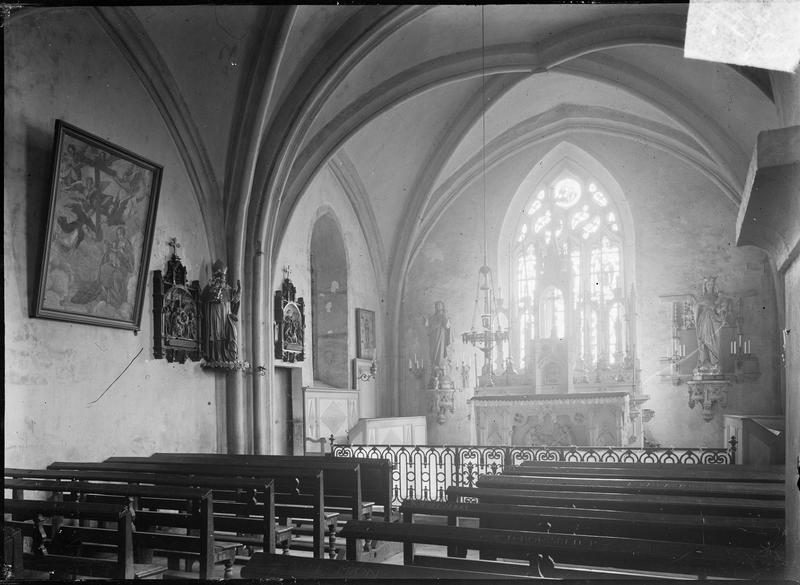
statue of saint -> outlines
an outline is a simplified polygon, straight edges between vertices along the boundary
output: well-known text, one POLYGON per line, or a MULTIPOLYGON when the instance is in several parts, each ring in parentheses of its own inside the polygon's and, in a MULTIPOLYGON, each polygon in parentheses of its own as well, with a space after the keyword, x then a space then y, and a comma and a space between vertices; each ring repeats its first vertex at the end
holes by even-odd
POLYGON ((451 324, 446 312, 444 302, 436 300, 434 314, 424 319, 428 333, 430 350, 431 374, 430 385, 431 389, 436 385, 441 388, 453 388, 453 383, 448 374, 447 349, 451 342, 450 332, 451 324))
POLYGON ((728 303, 719 295, 716 285, 716 277, 704 280, 702 294, 696 303, 695 318, 696 333, 698 342, 697 373, 720 374, 720 329, 727 324, 728 303))
POLYGON ((203 304, 204 322, 204 333, 202 341, 203 356, 208 366, 229 368, 236 367, 238 358, 238 338, 237 329, 238 319, 237 314, 239 309, 241 288, 239 280, 235 291, 227 282, 227 268, 221 260, 217 260, 212 267, 213 277, 202 291, 201 300, 203 304))

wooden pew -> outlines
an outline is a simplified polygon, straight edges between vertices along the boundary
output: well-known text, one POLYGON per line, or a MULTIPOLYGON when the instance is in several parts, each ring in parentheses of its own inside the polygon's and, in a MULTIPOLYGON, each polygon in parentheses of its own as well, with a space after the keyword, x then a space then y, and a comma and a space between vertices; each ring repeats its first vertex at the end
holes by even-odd
MULTIPOLYGON (((327 521, 326 530, 329 537, 329 549, 331 557, 336 556, 335 549, 336 520, 339 516, 360 519, 371 519, 373 502, 362 500, 362 488, 365 484, 361 476, 361 467, 359 463, 350 460, 321 457, 308 457, 187 453, 169 454, 163 453, 145 457, 111 457, 106 462, 139 464, 157 462, 184 465, 189 464, 208 464, 223 467, 245 467, 267 471, 276 467, 287 467, 314 470, 322 470, 324 477, 325 493, 324 498, 327 521)), ((305 531, 301 522, 297 522, 296 532, 302 535, 305 531)), ((293 511, 286 508, 286 515, 291 516, 293 511)), ((302 512, 296 512, 296 516, 302 518, 302 512)), ((369 547, 365 545, 364 551, 368 553, 369 547)), ((284 508, 278 506, 279 513, 284 508)))
MULTIPOLYGON (((134 564, 131 510, 127 506, 77 502, 4 499, 4 513, 12 515, 13 520, 5 520, 6 525, 23 529, 23 534, 33 536, 33 553, 23 553, 23 565, 26 570, 53 572, 57 576, 64 577, 77 575, 110 579, 160 579, 166 568, 150 564, 134 564), (105 542, 115 547, 116 558, 94 558, 48 551, 46 547, 56 548, 46 533, 44 521, 45 517, 72 518, 99 521, 108 521, 116 523, 116 529, 108 531, 105 542)), ((77 527, 72 534, 83 538, 85 529, 77 527)))
MULTIPOLYGON (((393 464, 387 459, 382 459, 355 457, 301 456, 255 455, 222 454, 212 454, 216 457, 226 458, 235 461, 241 460, 276 465, 296 465, 319 466, 324 469, 342 462, 359 465, 361 478, 361 490, 363 499, 368 502, 374 502, 374 506, 381 511, 384 521, 392 521, 393 481, 392 476, 393 464)), ((164 460, 177 460, 189 458, 202 458, 210 454, 186 453, 159 453, 152 454, 151 459, 164 460)))
MULTIPOLYGON (((38 480, 10 479, 5 481, 5 489, 12 489, 16 501, 22 500, 26 491, 50 492, 70 501, 128 505, 134 520, 134 547, 139 553, 140 561, 151 563, 153 551, 159 551, 169 559, 177 556, 197 558, 200 562, 199 579, 213 579, 215 564, 223 564, 225 568, 225 578, 230 578, 238 544, 216 544, 214 538, 213 501, 210 490, 169 486, 154 486, 130 484, 102 484, 78 481, 38 480), (152 531, 154 526, 195 530, 199 533, 194 536, 152 531), (146 507, 158 508, 157 512, 146 511, 146 507)), ((97 538, 102 543, 107 529, 81 527, 80 532, 84 538, 97 538)), ((73 527, 64 527, 65 533, 74 533, 77 529, 73 527)))
POLYGON ((784 469, 780 466, 761 467, 737 465, 618 463, 572 462, 549 462, 523 461, 521 467, 534 469, 539 476, 547 475, 566 477, 594 477, 598 478, 671 480, 715 482, 733 482, 784 483, 784 469))
POLYGON ((535 489, 508 489, 500 487, 485 487, 467 488, 450 486, 446 491, 449 501, 458 501, 462 498, 476 498, 482 503, 502 503, 558 507, 573 507, 582 508, 703 515, 724 515, 744 517, 782 518, 785 514, 783 501, 775 500, 664 495, 652 495, 596 492, 534 490, 535 489))
POLYGON ((236 477, 255 479, 263 481, 273 480, 275 484, 275 515, 301 513, 313 523, 312 549, 315 559, 324 556, 326 527, 333 540, 335 534, 332 530, 335 526, 337 515, 324 512, 324 485, 323 474, 320 470, 296 468, 273 468, 267 469, 242 466, 225 466, 223 470, 219 465, 204 463, 185 463, 181 464, 174 462, 131 463, 109 462, 98 463, 70 462, 54 462, 47 469, 61 470, 129 472, 197 476, 236 477))
POLYGON ((543 490, 585 491, 615 493, 650 494, 668 494, 703 497, 708 496, 784 500, 785 494, 784 485, 772 483, 742 482, 734 483, 677 480, 669 480, 614 478, 537 476, 535 472, 523 467, 510 469, 499 475, 484 475, 479 477, 476 485, 480 487, 513 487, 522 489, 534 487, 543 490))
POLYGON ((761 548, 773 547, 783 541, 784 520, 777 518, 731 518, 724 516, 707 516, 634 512, 623 511, 502 504, 406 500, 399 508, 405 522, 413 522, 413 515, 445 516, 448 525, 456 526, 459 517, 478 519, 480 527, 511 529, 540 532, 615 536, 761 548))
POLYGON ((130 463, 165 462, 183 464, 210 464, 226 467, 243 466, 270 469, 277 467, 290 467, 323 471, 325 486, 325 505, 327 509, 335 509, 346 514, 355 519, 370 519, 372 503, 364 501, 362 497, 362 488, 363 482, 359 464, 327 458, 315 457, 274 458, 270 456, 185 453, 187 454, 158 454, 148 457, 112 457, 105 460, 107 462, 130 463))
POLYGON ((4 525, 3 528, 3 538, 4 542, 3 553, 3 571, 0 580, 5 581, 17 578, 22 578, 23 572, 23 552, 22 533, 19 529, 4 525))
MULTIPOLYGON (((326 534, 329 553, 332 558, 336 556, 335 547, 336 528, 340 512, 334 511, 333 506, 345 506, 350 513, 363 513, 363 508, 360 491, 360 470, 358 465, 343 463, 322 471, 324 482, 324 501, 326 505, 322 512, 323 547, 326 534), (338 495, 328 495, 328 481, 339 487, 338 495)), ((200 458, 195 460, 179 460, 161 461, 145 457, 112 457, 103 462, 109 465, 129 465, 137 469, 157 467, 164 470, 175 468, 182 470, 202 465, 218 474, 226 474, 228 470, 238 470, 235 475, 284 476, 288 473, 290 479, 297 476, 296 470, 301 469, 306 472, 320 473, 319 467, 312 465, 277 466, 241 461, 235 462, 225 459, 200 458)), ((291 530, 298 535, 311 534, 312 543, 303 543, 298 539, 293 541, 295 549, 310 544, 310 550, 317 550, 316 537, 318 530, 315 524, 314 504, 308 502, 308 496, 302 495, 290 483, 282 485, 284 489, 276 493, 275 513, 280 523, 293 525, 291 530), (309 530, 302 526, 306 522, 311 522, 313 527, 309 530)), ((250 539, 244 539, 249 546, 255 543, 250 539)))
MULTIPOLYGON (((516 574, 488 574, 469 571, 401 565, 395 565, 344 560, 307 559, 257 553, 241 572, 243 578, 257 580, 273 580, 296 579, 317 583, 359 582, 370 583, 386 579, 398 583, 411 583, 430 580, 442 583, 468 581, 480 581, 488 584, 505 579, 520 579, 516 574)), ((526 578, 526 582, 534 580, 526 578)))
POLYGON ((721 547, 702 544, 603 536, 555 534, 539 532, 417 524, 349 521, 341 531, 341 536, 347 539, 348 547, 354 546, 355 539, 372 538, 403 543, 405 564, 414 564, 414 544, 429 544, 453 547, 460 551, 477 550, 499 557, 524 559, 547 575, 552 568, 552 561, 559 563, 572 563, 604 569, 617 569, 686 574, 687 569, 700 576, 711 575, 725 577, 747 578, 773 566, 774 558, 764 555, 761 550, 735 547, 721 547))
POLYGON ((215 538, 222 542, 240 542, 244 540, 248 544, 260 546, 271 552, 278 548, 286 550, 291 538, 291 531, 285 527, 278 526, 274 520, 274 486, 272 480, 258 480, 243 478, 216 477, 110 471, 82 470, 27 469, 5 468, 5 477, 15 479, 38 479, 113 482, 135 484, 206 488, 211 489, 215 499, 215 538), (256 504, 265 509, 265 515, 257 513, 256 504), (247 537, 241 534, 258 536, 247 537), (236 513, 240 516, 229 516, 236 513))

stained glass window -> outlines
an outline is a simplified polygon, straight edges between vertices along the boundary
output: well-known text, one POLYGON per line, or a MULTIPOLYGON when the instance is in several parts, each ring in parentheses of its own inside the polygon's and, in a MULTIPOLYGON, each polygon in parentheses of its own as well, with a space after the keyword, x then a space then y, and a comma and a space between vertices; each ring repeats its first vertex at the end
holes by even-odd
POLYGON ((550 338, 553 333, 568 340, 572 350, 591 367, 601 361, 614 365, 627 350, 625 336, 623 295, 625 291, 620 216, 613 202, 599 181, 565 172, 546 184, 542 184, 532 191, 516 231, 516 293, 512 327, 517 329, 512 350, 516 362, 524 368, 533 338, 550 338), (562 276, 546 276, 549 264, 542 259, 554 250, 566 255, 569 277, 568 282, 561 280, 559 286, 551 285, 562 276))

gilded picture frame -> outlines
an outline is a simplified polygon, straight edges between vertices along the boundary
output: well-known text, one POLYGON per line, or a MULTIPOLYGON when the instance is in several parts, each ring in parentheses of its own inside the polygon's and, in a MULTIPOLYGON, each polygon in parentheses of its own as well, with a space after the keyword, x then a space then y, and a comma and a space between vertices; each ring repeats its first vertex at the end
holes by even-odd
POLYGON ((158 164, 58 119, 55 126, 50 201, 33 315, 42 318, 138 331, 141 324, 144 296, 163 168, 158 164))

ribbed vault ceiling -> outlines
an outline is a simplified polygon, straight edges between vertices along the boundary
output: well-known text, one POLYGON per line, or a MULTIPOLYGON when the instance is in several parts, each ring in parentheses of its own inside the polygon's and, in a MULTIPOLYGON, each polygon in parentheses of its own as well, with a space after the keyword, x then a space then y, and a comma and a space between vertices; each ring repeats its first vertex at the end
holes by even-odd
MULTIPOLYGON (((313 7, 218 6, 138 7, 133 9, 152 52, 150 60, 162 63, 162 73, 178 94, 173 105, 197 134, 198 160, 211 160, 206 183, 218 186, 219 214, 246 240, 264 232, 274 245, 297 201, 316 172, 338 154, 349 162, 348 182, 361 194, 358 206, 370 205, 385 256, 379 259, 389 280, 406 266, 410 253, 475 174, 484 142, 481 118, 485 110, 487 157, 509 157, 528 140, 541 140, 583 125, 581 132, 612 132, 654 144, 704 170, 720 187, 720 196, 736 201, 758 130, 779 125, 764 72, 682 58, 687 5, 552 5, 486 6, 483 47, 480 6, 337 6, 313 7), (271 222, 266 230, 258 227, 259 216, 271 222)), ((186 144, 181 127, 176 125, 176 141, 186 144)))

